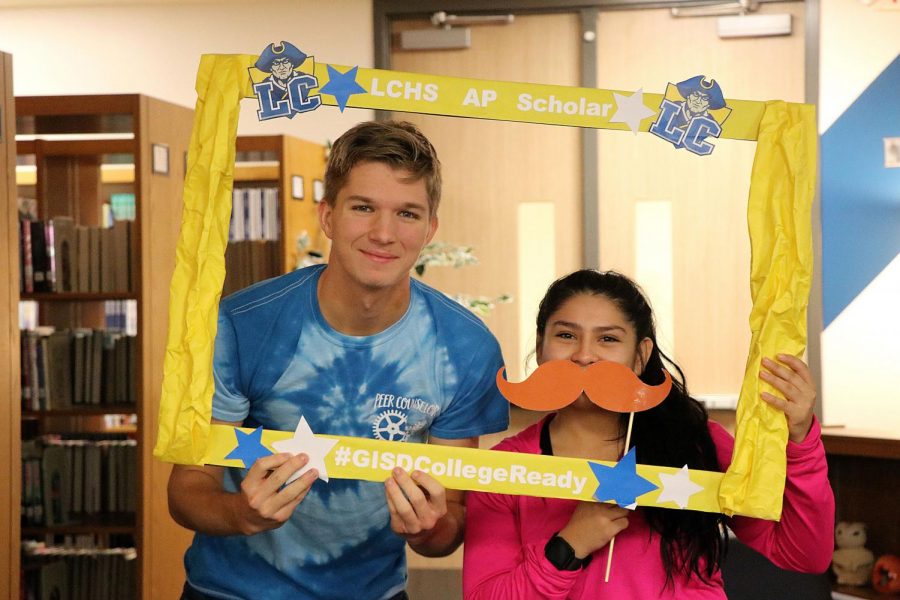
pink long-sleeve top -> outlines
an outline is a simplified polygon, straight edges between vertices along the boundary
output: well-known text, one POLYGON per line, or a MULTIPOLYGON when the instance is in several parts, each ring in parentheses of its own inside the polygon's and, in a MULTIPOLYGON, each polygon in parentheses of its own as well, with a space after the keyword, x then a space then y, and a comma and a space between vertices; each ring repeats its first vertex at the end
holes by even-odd
MULTIPOLYGON (((674 586, 665 587, 665 572, 660 555, 660 537, 650 529, 639 507, 629 518, 629 526, 616 537, 609 581, 604 583, 608 546, 596 551, 588 566, 576 571, 558 571, 544 556, 544 547, 551 536, 567 524, 578 501, 470 492, 467 496, 467 521, 464 550, 463 585, 465 599, 630 599, 663 598, 726 599, 721 573, 716 572, 709 583, 695 577, 675 576, 674 586)), ((729 527, 743 543, 760 552, 781 568, 804 572, 824 572, 830 564, 833 550, 834 499, 827 477, 827 466, 818 423, 814 422, 812 429, 802 443, 787 442, 787 468, 782 517, 778 522, 736 516, 729 520, 729 527)), ((540 433, 545 419, 499 444, 494 449, 522 453, 540 454, 540 433)), ((709 427, 723 471, 730 465, 734 440, 719 424, 710 421, 709 427)))

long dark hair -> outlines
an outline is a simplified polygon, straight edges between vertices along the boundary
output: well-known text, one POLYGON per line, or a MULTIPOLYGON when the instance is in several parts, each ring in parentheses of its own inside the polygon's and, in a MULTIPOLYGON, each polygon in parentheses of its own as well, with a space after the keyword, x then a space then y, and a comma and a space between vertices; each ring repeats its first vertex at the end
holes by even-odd
MULTIPOLYGON (((653 343, 653 349, 640 377, 646 384, 657 385, 663 381, 662 369, 667 365, 673 384, 669 397, 655 408, 635 414, 631 439, 639 463, 662 466, 681 467, 686 464, 692 469, 719 471, 716 449, 708 429, 708 415, 703 405, 689 396, 683 370, 658 347, 652 309, 638 285, 626 276, 612 271, 602 272, 586 269, 574 272, 559 279, 551 285, 540 304, 537 319, 537 341, 541 344, 548 320, 567 300, 577 295, 602 295, 614 303, 634 327, 638 342, 648 337, 653 343)), ((648 507, 643 509, 649 527, 661 537, 660 552, 666 575, 666 586, 672 585, 676 573, 689 577, 693 574, 707 582, 719 568, 727 547, 727 537, 724 532, 724 516, 717 514, 686 510, 676 510, 648 507)), ((623 414, 621 431, 623 436, 628 415, 623 414)))

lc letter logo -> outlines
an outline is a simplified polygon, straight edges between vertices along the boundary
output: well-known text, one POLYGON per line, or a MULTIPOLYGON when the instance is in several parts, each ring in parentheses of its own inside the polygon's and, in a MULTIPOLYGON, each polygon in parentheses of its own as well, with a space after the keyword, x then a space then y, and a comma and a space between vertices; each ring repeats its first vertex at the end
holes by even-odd
POLYGON ((680 120, 679 115, 681 108, 678 103, 666 100, 661 103, 659 116, 650 128, 650 132, 670 142, 677 148, 684 148, 698 155, 709 155, 715 147, 710 143, 705 141, 706 137, 718 138, 721 133, 721 126, 713 119, 707 116, 694 117, 689 120, 686 127, 683 125, 679 127, 675 124, 680 120))
POLYGON ((670 142, 677 148, 683 148, 698 155, 710 155, 715 147, 706 138, 718 138, 722 131, 722 125, 732 111, 727 106, 720 86, 713 80, 700 75, 673 85, 669 84, 666 95, 660 106, 659 116, 650 127, 649 132, 670 142))
POLYGON ((260 121, 280 117, 287 117, 292 118, 295 114, 314 110, 321 105, 321 98, 317 95, 310 96, 309 91, 318 87, 317 77, 306 74, 293 77, 288 83, 286 92, 280 88, 272 81, 266 81, 254 84, 253 88, 259 103, 258 117, 260 121))
POLYGON ((253 69, 251 69, 251 78, 254 82, 253 88, 259 104, 258 117, 260 121, 280 117, 292 118, 296 114, 314 110, 320 106, 321 98, 317 95, 310 95, 310 91, 318 87, 317 79, 314 75, 300 72, 297 70, 308 58, 306 54, 291 43, 282 41, 278 44, 273 43, 267 46, 254 65, 255 69, 268 75, 261 82, 253 78, 253 69))

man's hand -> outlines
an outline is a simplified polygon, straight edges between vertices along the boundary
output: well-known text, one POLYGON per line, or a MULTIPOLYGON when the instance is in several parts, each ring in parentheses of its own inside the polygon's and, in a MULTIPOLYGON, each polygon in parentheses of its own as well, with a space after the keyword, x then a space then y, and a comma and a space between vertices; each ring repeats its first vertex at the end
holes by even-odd
POLYGON ((393 469, 392 477, 385 481, 386 498, 391 517, 391 529, 414 546, 428 538, 440 519, 447 515, 446 489, 429 474, 416 470, 410 475, 400 467, 393 469))
MULTIPOLYGON (((225 467, 213 465, 173 465, 168 484, 168 497, 170 514, 175 521, 186 528, 209 535, 221 536, 242 534, 248 535, 280 527, 290 516, 304 498, 318 475, 314 468, 287 486, 282 485, 292 474, 308 463, 307 455, 275 454, 258 459, 248 471, 238 492, 225 491, 223 483, 225 467)), ((242 422, 229 422, 213 419, 212 423, 240 427, 242 422)))
POLYGON ((313 468, 288 485, 283 484, 295 472, 308 464, 308 455, 274 454, 259 459, 253 464, 241 484, 241 492, 233 495, 234 526, 243 534, 249 535, 277 528, 284 524, 307 494, 311 486, 318 476, 318 472, 313 468))
MULTIPOLYGON (((436 557, 449 555, 462 544, 465 524, 465 495, 463 491, 447 489, 433 477, 421 471, 415 471, 410 475, 398 467, 385 482, 386 497, 391 516, 391 527, 394 532, 406 539, 412 549, 423 556, 436 557)), ((445 439, 432 436, 428 443, 465 448, 478 448, 478 438, 445 439)))

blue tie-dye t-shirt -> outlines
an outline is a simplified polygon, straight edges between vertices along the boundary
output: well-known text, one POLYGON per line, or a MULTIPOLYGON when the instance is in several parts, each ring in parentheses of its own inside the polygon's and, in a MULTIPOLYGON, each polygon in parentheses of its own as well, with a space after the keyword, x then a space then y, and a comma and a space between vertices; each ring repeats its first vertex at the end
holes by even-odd
MULTIPOLYGON (((450 440, 506 430, 508 423, 508 405, 495 386, 495 376, 503 361, 496 340, 478 318, 446 296, 412 279, 409 309, 401 319, 380 334, 353 338, 335 331, 324 321, 315 291, 323 266, 314 266, 257 284, 221 301, 214 359, 215 394, 213 402, 213 418, 292 432, 303 415, 316 433, 424 443, 429 434, 450 440)), ((184 560, 191 586, 214 597, 284 599, 383 599, 403 590, 406 580, 405 541, 391 532, 382 483, 332 479, 328 483, 317 481, 289 520, 278 529, 249 536, 209 536, 198 533, 184 560)), ((225 473, 225 489, 236 492, 247 471, 229 467, 225 473)))

